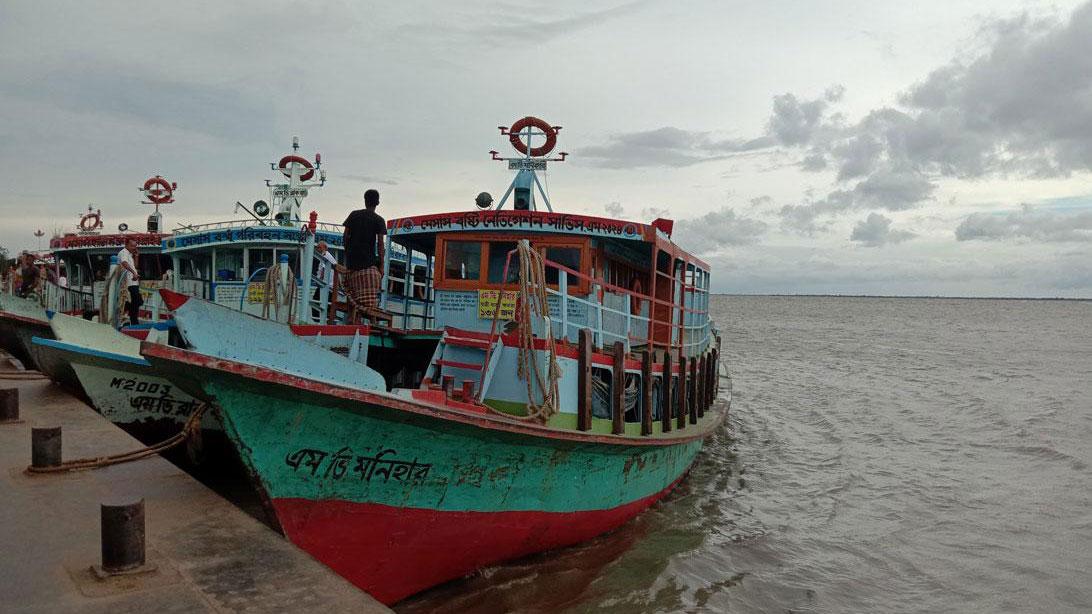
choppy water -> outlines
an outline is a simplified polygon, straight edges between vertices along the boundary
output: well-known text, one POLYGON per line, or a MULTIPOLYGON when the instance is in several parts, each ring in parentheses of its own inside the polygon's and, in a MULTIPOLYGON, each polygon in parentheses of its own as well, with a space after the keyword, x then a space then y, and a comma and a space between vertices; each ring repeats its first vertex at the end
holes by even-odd
POLYGON ((623 528, 589 544, 490 569, 479 576, 445 585, 398 607, 404 612, 677 612, 1037 612, 1092 611, 1092 302, 762 297, 720 297, 713 302, 735 388, 732 416, 721 432, 711 438, 688 480, 676 493, 623 528))

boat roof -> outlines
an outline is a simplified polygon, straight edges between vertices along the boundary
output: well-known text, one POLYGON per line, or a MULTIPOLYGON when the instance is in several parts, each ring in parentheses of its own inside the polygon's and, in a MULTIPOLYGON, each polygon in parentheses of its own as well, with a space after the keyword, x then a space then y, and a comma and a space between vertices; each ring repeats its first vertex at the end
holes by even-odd
MULTIPOLYGON (((258 244, 288 245, 299 246, 305 238, 303 223, 284 226, 259 224, 251 220, 236 221, 187 226, 184 231, 179 231, 163 237, 162 246, 164 253, 172 253, 198 250, 229 245, 258 244)), ((343 245, 343 237, 341 227, 330 223, 321 223, 316 230, 316 240, 325 242, 331 247, 340 249, 343 245)))
POLYGON ((60 253, 72 251, 119 251, 128 239, 135 239, 140 247, 159 249, 163 237, 168 235, 161 233, 149 233, 127 232, 125 233, 101 234, 84 234, 72 233, 50 239, 50 250, 55 253, 60 253))
POLYGON ((659 219, 650 224, 617 219, 539 210, 500 210, 492 209, 442 213, 395 218, 387 221, 388 233, 393 240, 413 249, 428 251, 436 235, 444 233, 463 233, 467 232, 565 235, 653 243, 662 250, 708 269, 708 265, 700 259, 690 254, 671 241, 672 221, 659 219))

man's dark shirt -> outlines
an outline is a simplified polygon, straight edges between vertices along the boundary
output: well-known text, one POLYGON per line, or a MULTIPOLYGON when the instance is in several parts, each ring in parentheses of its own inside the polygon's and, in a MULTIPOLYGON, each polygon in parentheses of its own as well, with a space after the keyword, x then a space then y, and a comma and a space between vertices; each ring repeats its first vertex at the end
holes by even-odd
POLYGON ((386 224, 382 217, 372 211, 365 209, 360 209, 350 213, 344 223, 346 229, 347 239, 345 247, 346 255, 346 267, 351 270, 363 270, 377 265, 376 244, 378 236, 386 236, 386 224))

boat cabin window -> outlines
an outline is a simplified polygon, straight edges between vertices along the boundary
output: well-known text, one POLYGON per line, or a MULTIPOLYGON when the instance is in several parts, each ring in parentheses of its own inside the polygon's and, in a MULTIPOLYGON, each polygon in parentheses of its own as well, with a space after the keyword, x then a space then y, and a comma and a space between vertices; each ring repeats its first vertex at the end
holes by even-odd
POLYGON ((261 269, 267 269, 275 264, 276 261, 273 249, 265 248, 250 248, 248 251, 248 267, 247 276, 252 275, 261 269))
POLYGON ((216 281, 237 281, 241 279, 243 266, 242 250, 238 249, 226 249, 215 251, 216 281))
POLYGON ((480 280, 482 246, 480 242, 474 241, 447 241, 444 256, 444 279, 449 280, 480 280))
MULTIPOLYGON (((516 253, 509 262, 508 253, 517 248, 517 241, 495 235, 485 236, 477 240, 472 240, 464 235, 456 239, 440 238, 438 242, 444 260, 440 268, 442 274, 437 287, 473 289, 515 284, 519 278, 519 259, 516 253), (508 262, 508 276, 504 279, 505 263, 508 262)), ((546 267, 546 282, 556 289, 560 276, 557 264, 587 275, 590 261, 588 241, 570 238, 552 237, 533 238, 531 245, 550 262, 546 267)), ((589 281, 570 274, 568 282, 571 294, 586 294, 589 290, 589 281)))
MULTIPOLYGON (((557 247, 549 246, 545 248, 545 258, 549 261, 576 271, 581 271, 581 256, 582 250, 578 247, 561 246, 557 247)), ((549 284, 555 284, 559 283, 559 269, 548 266, 546 270, 546 282, 549 284)), ((569 280, 569 285, 575 285, 580 281, 574 278, 569 280)))
POLYGON ((391 258, 389 263, 388 280, 388 292, 393 295, 400 296, 405 295, 405 277, 406 265, 404 261, 391 258))
POLYGON ((171 268, 171 261, 169 256, 160 254, 142 253, 138 259, 138 268, 141 279, 150 280, 158 280, 162 279, 164 273, 171 268))
POLYGON ((488 282, 494 284, 519 282, 519 275, 520 259, 518 253, 514 253, 510 261, 508 259, 508 253, 517 249, 517 243, 513 241, 490 241, 488 252, 488 282), (503 280, 506 263, 508 264, 508 273, 507 278, 503 280))

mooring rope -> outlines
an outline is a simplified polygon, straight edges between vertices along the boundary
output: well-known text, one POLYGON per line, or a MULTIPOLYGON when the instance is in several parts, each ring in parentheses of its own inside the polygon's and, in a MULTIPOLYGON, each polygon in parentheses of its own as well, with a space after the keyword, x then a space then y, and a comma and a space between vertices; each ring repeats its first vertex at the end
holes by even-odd
POLYGON ((209 405, 202 402, 189 417, 182 430, 177 434, 159 443, 139 449, 124 453, 100 457, 77 459, 63 462, 55 466, 40 467, 28 466, 27 471, 31 473, 53 473, 71 471, 95 469, 139 460, 153 456, 178 446, 190 439, 199 435, 201 420, 209 405))
POLYGON ((22 371, 6 372, 0 371, 0 379, 4 380, 19 381, 36 381, 46 379, 48 379, 48 376, 38 371, 26 370, 28 371, 22 371))
POLYGON ((262 315, 263 319, 269 319, 271 307, 276 321, 280 321, 280 307, 282 303, 278 300, 282 292, 284 295, 284 304, 287 310, 287 322, 291 322, 294 314, 295 300, 298 289, 295 283, 291 268, 287 267, 290 282, 286 287, 280 280, 281 265, 277 263, 267 268, 264 286, 263 308, 262 315))
MULTIPOLYGON (((528 399, 526 416, 503 414, 511 417, 544 423, 558 411, 557 403, 559 398, 558 383, 561 373, 557 358, 556 345, 549 316, 549 306, 546 293, 545 262, 541 253, 531 248, 529 241, 521 239, 517 245, 519 257, 519 293, 516 312, 517 336, 519 341, 518 360, 518 376, 526 381, 528 399), (538 356, 534 349, 534 330, 533 323, 535 318, 542 318, 545 324, 547 359, 545 376, 538 363, 538 356), (542 392, 542 402, 535 402, 534 383, 542 392)), ((502 296, 498 296, 497 312, 499 312, 502 296)))

